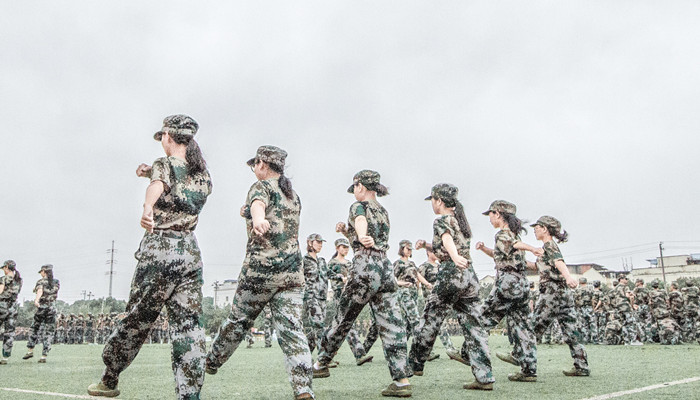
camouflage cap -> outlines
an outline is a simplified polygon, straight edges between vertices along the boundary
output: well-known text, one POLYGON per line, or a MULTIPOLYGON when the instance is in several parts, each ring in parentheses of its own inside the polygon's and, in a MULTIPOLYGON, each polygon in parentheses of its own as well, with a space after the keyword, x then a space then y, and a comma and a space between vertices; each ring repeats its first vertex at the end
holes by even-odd
POLYGON ((484 215, 489 215, 490 211, 502 213, 516 214, 517 209, 515 205, 511 203, 504 200, 494 200, 491 204, 488 210, 482 213, 484 215))
POLYGON ((154 134, 154 139, 160 141, 162 137, 163 133, 184 135, 187 136, 194 136, 198 130, 198 123, 192 118, 183 114, 177 114, 166 117, 163 121, 163 125, 162 129, 154 134))
POLYGON ((412 242, 408 240, 401 240, 399 243, 399 248, 402 249, 405 247, 412 250, 412 242))
POLYGON ((644 283, 644 280, 641 278, 637 278, 635 281, 635 283, 644 283))
POLYGON ((389 194, 385 186, 380 183, 380 175, 378 172, 370 170, 362 170, 354 175, 353 180, 353 184, 349 186, 347 192, 352 194, 354 191, 354 186, 359 183, 360 183, 366 188, 371 191, 375 191, 379 197, 389 194))
POLYGON ((350 245, 349 241, 345 238, 338 238, 340 239, 336 239, 334 243, 335 247, 341 246, 350 247, 350 245))
POLYGON ((315 233, 311 233, 307 238, 307 241, 316 241, 325 242, 325 241, 320 234, 315 233))
POLYGON ((286 151, 278 147, 270 145, 263 145, 257 149, 255 157, 250 159, 245 163, 249 166, 254 166, 258 161, 262 161, 268 163, 278 165, 284 167, 286 158, 288 154, 286 151))
POLYGON ((551 216, 545 216, 547 215, 540 217, 536 222, 530 225, 532 227, 536 227, 534 226, 538 225, 542 226, 546 228, 551 228, 558 232, 561 230, 561 225, 560 221, 555 218, 551 216))
POLYGON ((687 287, 691 287, 694 286, 694 281, 691 279, 687 279, 686 281, 686 285, 687 287))
POLYGON ((651 282, 651 286, 654 288, 658 288, 660 284, 660 283, 658 279, 656 279, 651 282))
POLYGON ((529 286, 530 288, 534 288, 535 286, 535 282, 531 281, 530 280, 529 286))
POLYGON ((593 286, 595 287, 599 287, 601 286, 601 282, 599 280, 595 280, 594 282, 593 280, 593 286))
POLYGON ((7 260, 3 263, 2 268, 7 267, 11 270, 13 270, 16 268, 16 264, 14 260, 7 260))
POLYGON ((579 283, 587 283, 587 278, 583 277, 580 277, 579 279, 579 283))
POLYGON ((617 278, 618 280, 618 281, 622 279, 626 279, 627 280, 628 278, 626 274, 618 274, 617 278))
POLYGON ((46 265, 42 265, 39 271, 39 272, 44 271, 53 271, 53 265, 51 264, 44 264, 46 265))
POLYGON ((446 183, 440 183, 433 186, 431 190, 431 195, 425 198, 425 200, 430 200, 434 198, 439 199, 446 203, 451 203, 447 206, 452 206, 455 204, 459 190, 456 186, 446 183))

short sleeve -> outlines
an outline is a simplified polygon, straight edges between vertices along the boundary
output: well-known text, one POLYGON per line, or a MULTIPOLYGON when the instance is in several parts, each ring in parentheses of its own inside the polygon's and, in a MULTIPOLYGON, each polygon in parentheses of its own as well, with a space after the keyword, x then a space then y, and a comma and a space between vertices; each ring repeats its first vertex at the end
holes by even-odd
POLYGON ((158 181, 163 182, 165 186, 165 191, 168 192, 172 186, 172 181, 173 179, 167 158, 159 158, 153 162, 150 179, 151 179, 151 182, 158 181))
POLYGON ((38 280, 33 291, 35 293, 37 293, 39 289, 39 288, 43 287, 43 283, 41 279, 39 280, 38 280))
POLYGON ((545 245, 543 246, 545 254, 545 258, 549 260, 553 263, 558 260, 562 260, 563 262, 563 257, 558 247, 555 243, 550 241, 550 242, 545 243, 545 245))
POLYGON ((353 203, 350 209, 350 215, 352 220, 359 216, 365 216, 366 218, 366 209, 365 205, 361 202, 356 202, 354 203, 353 203))
POLYGON ((247 205, 250 206, 255 200, 259 200, 263 202, 267 208, 270 202, 270 191, 266 184, 266 182, 262 181, 258 181, 252 185, 249 191, 247 205))
POLYGON ((495 246, 498 251, 503 254, 506 255, 510 254, 513 250, 514 243, 514 238, 506 233, 506 231, 499 231, 495 237, 495 246))
POLYGON ((450 218, 437 218, 434 222, 433 226, 435 235, 440 238, 446 233, 450 234, 454 240, 455 237, 455 231, 454 227, 450 223, 450 218))

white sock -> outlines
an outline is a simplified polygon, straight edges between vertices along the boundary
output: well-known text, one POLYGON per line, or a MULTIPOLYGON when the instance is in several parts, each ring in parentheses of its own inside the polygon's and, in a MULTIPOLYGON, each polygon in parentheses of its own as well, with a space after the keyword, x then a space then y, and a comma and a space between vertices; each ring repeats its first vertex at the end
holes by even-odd
POLYGON ((401 383, 397 381, 394 381, 394 382, 397 387, 401 387, 410 385, 410 383, 401 383))
POLYGON ((321 367, 318 361, 314 363, 313 368, 319 370, 317 369, 321 369, 321 367))

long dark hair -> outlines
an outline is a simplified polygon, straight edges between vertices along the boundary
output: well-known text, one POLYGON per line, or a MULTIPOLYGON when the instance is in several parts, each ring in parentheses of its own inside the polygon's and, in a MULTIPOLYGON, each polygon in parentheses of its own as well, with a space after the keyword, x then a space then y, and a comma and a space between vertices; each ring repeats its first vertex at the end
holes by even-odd
POLYGON ((51 270, 45 270, 45 272, 47 276, 48 281, 48 285, 47 285, 49 289, 53 289, 54 284, 54 280, 53 271, 51 270))
POLYGON ((206 170, 207 166, 202 154, 201 150, 198 145, 193 136, 173 133, 174 134, 169 134, 175 143, 182 145, 186 145, 186 159, 188 166, 188 175, 193 176, 206 170))
POLYGON ((528 233, 523 225, 523 221, 518 218, 513 214, 508 213, 504 212, 500 212, 500 214, 504 220, 507 224, 511 232, 518 236, 522 233, 528 233))
POLYGON ((453 199, 447 199, 442 201, 444 201, 446 207, 455 208, 455 216, 457 220, 461 231, 464 235, 468 239, 472 237, 471 229, 465 214, 463 206, 459 200, 453 199))
POLYGON ((9 270, 14 272, 14 276, 13 279, 16 283, 20 284, 22 283, 22 279, 20 275, 19 271, 17 271, 15 266, 11 265, 7 265, 9 270))
POLYGON ((283 193, 287 199, 292 200, 294 196, 294 193, 292 189, 292 185, 290 180, 284 175, 284 167, 280 165, 273 163, 267 163, 271 170, 275 172, 280 174, 279 181, 279 185, 283 193))
POLYGON ((568 239, 568 234, 564 229, 560 232, 559 232, 548 226, 546 228, 549 234, 556 239, 558 243, 566 242, 568 239))

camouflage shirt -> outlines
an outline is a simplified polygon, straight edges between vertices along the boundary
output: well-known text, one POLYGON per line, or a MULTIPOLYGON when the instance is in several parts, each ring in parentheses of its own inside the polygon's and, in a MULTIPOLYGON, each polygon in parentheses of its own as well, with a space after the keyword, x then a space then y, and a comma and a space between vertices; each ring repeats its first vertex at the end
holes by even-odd
POLYGON ((42 295, 39 300, 40 305, 47 305, 52 303, 56 301, 57 295, 60 288, 60 284, 58 280, 54 279, 53 282, 53 286, 49 288, 49 282, 47 278, 43 278, 38 280, 33 291, 34 293, 38 292, 39 288, 43 289, 42 295))
POLYGON ((175 157, 163 157, 154 161, 150 174, 151 181, 162 181, 165 187, 165 191, 156 202, 154 208, 155 229, 194 230, 198 222, 198 217, 212 189, 211 179, 208 170, 190 177, 187 173, 187 162, 175 157))
POLYGON ((502 270, 513 271, 522 273, 525 269, 525 256, 524 251, 515 249, 514 244, 520 241, 518 236, 516 235, 508 229, 501 229, 495 236, 495 245, 493 253, 493 258, 495 262, 495 266, 497 270, 502 270))
POLYGON ((684 296, 686 310, 691 311, 696 311, 700 309, 700 289, 695 286, 690 287, 686 287, 680 290, 684 296))
POLYGON ((314 258, 308 254, 304 256, 303 262, 306 290, 307 292, 312 291, 315 297, 325 299, 327 298, 328 286, 328 268, 325 259, 321 257, 314 258))
MULTIPOLYGON (((599 289, 594 287, 592 291, 592 303, 593 307, 596 307, 600 301, 602 297, 602 291, 599 289)), ((603 308, 601 303, 601 307, 597 310, 599 311, 603 308)))
POLYGON ((434 253, 439 260, 444 261, 452 261, 444 246, 442 236, 446 233, 450 234, 454 242, 458 254, 468 260, 471 265, 470 248, 470 239, 466 237, 461 231, 457 220, 454 215, 441 215, 434 220, 433 227, 434 236, 432 244, 434 253))
POLYGON ((649 303, 649 292, 645 287, 641 286, 642 287, 636 287, 632 290, 635 296, 635 300, 634 300, 636 305, 648 305, 649 303))
POLYGON ((670 310, 671 314, 674 318, 683 316, 684 310, 684 300, 681 292, 677 291, 670 291, 669 296, 670 310))
POLYGON ((614 297, 613 304, 617 310, 617 311, 622 312, 627 312, 631 311, 631 306, 629 298, 626 296, 629 291, 628 286, 620 284, 613 289, 614 297))
POLYGON ((22 281, 17 282, 14 280, 14 276, 9 275, 5 275, 0 278, 0 284, 4 285, 4 289, 0 296, 0 302, 14 303, 17 298, 22 286, 22 281))
POLYGON ((435 265, 427 261, 420 265, 418 269, 422 276, 430 283, 434 285, 437 281, 437 276, 439 268, 439 264, 435 265))
POLYGON ((299 223, 301 207, 299 198, 294 191, 291 201, 284 195, 276 178, 254 182, 248 193, 246 203, 248 209, 246 221, 248 238, 246 259, 241 273, 242 277, 259 280, 270 286, 279 287, 298 287, 304 285, 304 276, 298 238, 299 223), (264 235, 260 236, 253 232, 253 225, 249 209, 255 200, 261 201, 265 206, 265 219, 270 223, 270 228, 264 235))
POLYGON ((668 296, 665 290, 661 289, 653 289, 649 294, 649 304, 651 311, 653 317, 657 320, 669 317, 670 315, 668 304, 668 296))
POLYGON ((553 283, 563 287, 566 283, 566 280, 559 270, 555 267, 555 262, 559 260, 563 261, 563 257, 556 243, 552 240, 551 240, 543 244, 544 255, 538 257, 536 263, 540 278, 540 284, 553 283))
POLYGON ((409 260, 404 262, 402 259, 399 259, 393 263, 394 275, 397 280, 409 282, 415 285, 418 281, 416 273, 417 273, 417 268, 414 262, 409 260))
POLYGON ((351 261, 346 259, 344 262, 340 262, 338 259, 334 258, 328 262, 328 275, 334 295, 337 297, 342 291, 344 284, 342 277, 347 277, 348 272, 348 268, 352 265, 351 261))
POLYGON ((355 227, 355 219, 359 216, 364 216, 367 220, 368 227, 367 230, 367 235, 373 238, 375 243, 373 249, 387 252, 389 248, 388 239, 389 239, 390 225, 388 214, 384 207, 380 203, 375 200, 370 200, 361 202, 357 201, 351 205, 349 213, 347 233, 347 237, 354 251, 366 248, 360 242, 355 227))

